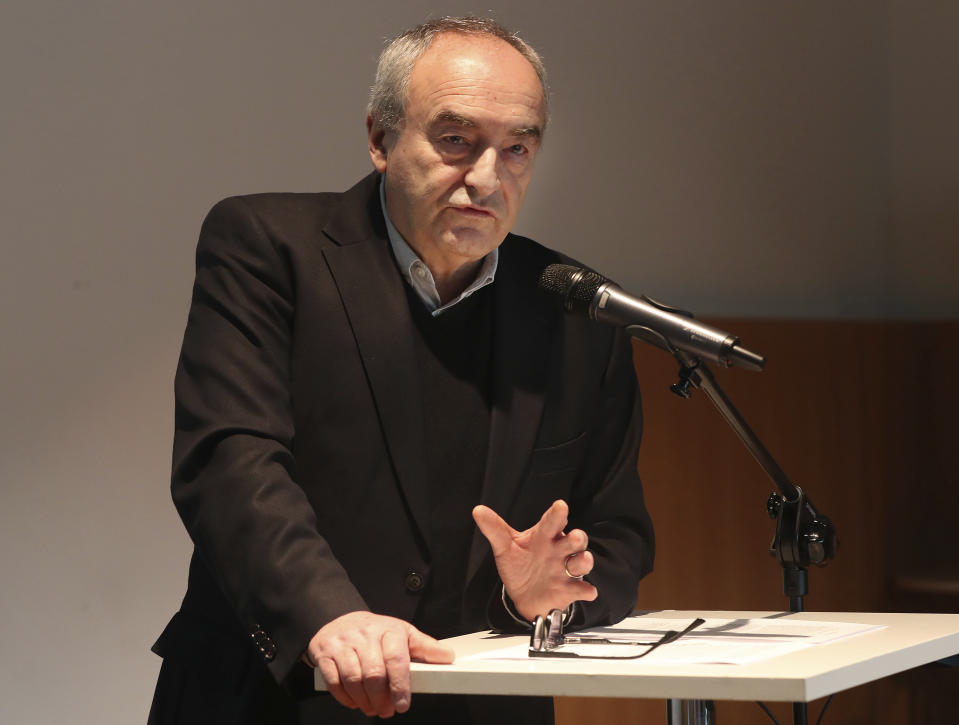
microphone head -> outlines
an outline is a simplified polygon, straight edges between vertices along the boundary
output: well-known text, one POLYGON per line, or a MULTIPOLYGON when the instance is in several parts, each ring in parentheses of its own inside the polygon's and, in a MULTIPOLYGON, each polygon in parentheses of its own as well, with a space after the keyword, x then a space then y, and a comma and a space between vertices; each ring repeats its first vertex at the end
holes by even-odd
POLYGON ((599 289, 603 284, 610 283, 609 279, 593 271, 572 265, 560 264, 551 264, 544 269, 540 276, 538 283, 538 288, 550 294, 559 296, 562 300, 564 309, 569 313, 589 315, 590 305, 599 289))

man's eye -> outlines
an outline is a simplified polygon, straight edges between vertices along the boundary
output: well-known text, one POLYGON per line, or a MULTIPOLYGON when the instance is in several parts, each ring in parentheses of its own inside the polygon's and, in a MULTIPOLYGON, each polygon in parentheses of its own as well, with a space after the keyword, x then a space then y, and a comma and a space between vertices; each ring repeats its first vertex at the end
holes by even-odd
POLYGON ((520 144, 515 144, 509 147, 509 152, 515 155, 523 155, 527 153, 526 147, 520 144))
POLYGON ((457 135, 451 135, 443 137, 445 142, 451 145, 463 145, 466 143, 466 139, 464 137, 457 135))

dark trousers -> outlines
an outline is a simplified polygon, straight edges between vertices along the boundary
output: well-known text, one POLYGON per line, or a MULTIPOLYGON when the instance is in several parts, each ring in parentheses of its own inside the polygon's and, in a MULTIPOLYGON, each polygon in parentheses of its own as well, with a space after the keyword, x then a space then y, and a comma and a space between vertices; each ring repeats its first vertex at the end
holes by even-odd
MULTIPOLYGON (((162 665, 147 725, 348 725, 378 721, 363 715, 362 711, 344 708, 326 693, 313 693, 313 671, 299 664, 283 686, 279 686, 257 656, 251 656, 243 663, 231 663, 228 668, 211 667, 212 662, 194 663, 165 659, 162 665)), ((502 725, 507 722, 533 725, 553 725, 553 706, 551 698, 413 694, 410 711, 390 718, 390 722, 409 725, 502 725)))

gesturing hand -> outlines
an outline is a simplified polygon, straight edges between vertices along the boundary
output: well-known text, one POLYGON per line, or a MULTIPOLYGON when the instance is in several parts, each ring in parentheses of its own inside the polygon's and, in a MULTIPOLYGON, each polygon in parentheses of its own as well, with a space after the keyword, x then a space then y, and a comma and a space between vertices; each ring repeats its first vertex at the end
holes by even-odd
POLYGON ((391 717, 395 712, 405 713, 411 704, 409 666, 411 660, 441 664, 453 663, 454 652, 405 621, 364 611, 356 611, 341 616, 325 625, 314 635, 304 655, 305 661, 320 670, 329 691, 339 703, 350 708, 359 708, 367 716, 391 717))
POLYGON ((563 531, 568 522, 568 506, 563 500, 556 500, 533 527, 521 532, 516 531, 491 509, 483 505, 473 508, 473 518, 490 543, 500 577, 508 594, 521 615, 530 620, 555 608, 564 609, 576 600, 593 601, 597 595, 597 588, 581 579, 593 569, 593 555, 586 550, 588 539, 583 530, 575 529, 567 534, 563 531))

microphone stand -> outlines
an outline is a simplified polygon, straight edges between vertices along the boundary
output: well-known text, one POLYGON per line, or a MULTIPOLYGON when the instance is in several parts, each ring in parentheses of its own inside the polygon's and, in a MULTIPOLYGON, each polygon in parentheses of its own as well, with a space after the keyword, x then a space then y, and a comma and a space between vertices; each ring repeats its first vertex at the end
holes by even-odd
MULTIPOLYGON (((790 612, 804 611, 803 597, 808 593, 808 567, 812 564, 822 566, 833 557, 839 542, 831 520, 817 511, 809 498, 800 487, 793 484, 715 380, 710 369, 702 360, 674 347, 662 336, 646 327, 628 326, 626 333, 652 343, 651 336, 659 339, 653 343, 673 354, 680 366, 678 382, 670 386, 671 391, 683 398, 690 398, 693 388, 701 389, 736 433, 779 490, 770 494, 766 503, 767 514, 776 520, 776 530, 769 552, 777 558, 782 568, 784 593, 789 599, 790 612)), ((807 725, 807 703, 797 701, 793 706, 794 725, 807 725)), ((708 714, 697 716, 696 721, 713 723, 711 705, 708 714)), ((672 722, 673 708, 669 706, 671 725, 680 725, 672 722)))

